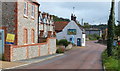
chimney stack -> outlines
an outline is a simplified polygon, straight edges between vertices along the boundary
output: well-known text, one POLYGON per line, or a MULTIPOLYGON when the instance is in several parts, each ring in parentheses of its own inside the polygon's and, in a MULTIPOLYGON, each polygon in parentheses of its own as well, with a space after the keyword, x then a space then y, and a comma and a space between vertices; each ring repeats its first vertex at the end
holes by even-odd
POLYGON ((75 15, 71 14, 71 20, 75 21, 76 23, 76 19, 77 17, 75 15))

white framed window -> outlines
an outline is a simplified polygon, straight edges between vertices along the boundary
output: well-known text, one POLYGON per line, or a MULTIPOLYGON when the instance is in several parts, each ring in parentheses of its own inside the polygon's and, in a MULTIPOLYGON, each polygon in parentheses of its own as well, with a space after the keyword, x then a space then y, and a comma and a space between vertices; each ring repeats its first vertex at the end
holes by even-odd
POLYGON ((28 5, 26 1, 24 4, 24 15, 27 16, 27 7, 28 5))
POLYGON ((35 7, 36 6, 32 5, 32 10, 31 15, 33 19, 35 16, 35 7))

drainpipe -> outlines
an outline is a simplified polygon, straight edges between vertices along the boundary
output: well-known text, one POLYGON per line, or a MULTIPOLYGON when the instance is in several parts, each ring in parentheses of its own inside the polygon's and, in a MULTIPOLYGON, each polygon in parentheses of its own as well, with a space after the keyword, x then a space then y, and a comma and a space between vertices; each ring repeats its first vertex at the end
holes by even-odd
POLYGON ((38 10, 38 42, 39 44, 39 40, 40 36, 39 38, 39 31, 40 33, 39 28, 39 15, 40 17, 39 10, 40 5, 39 3, 38 10))

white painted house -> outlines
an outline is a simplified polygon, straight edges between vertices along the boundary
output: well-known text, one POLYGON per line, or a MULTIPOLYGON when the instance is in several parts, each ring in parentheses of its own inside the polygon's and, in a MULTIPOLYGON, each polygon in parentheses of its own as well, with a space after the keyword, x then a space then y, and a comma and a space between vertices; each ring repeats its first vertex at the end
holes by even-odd
MULTIPOLYGON (((76 44, 77 46, 85 46, 85 40, 86 40, 85 38, 86 38, 85 30, 80 26, 80 24, 76 23, 76 17, 72 15, 71 17, 71 21, 68 24, 64 26, 64 28, 63 29, 61 29, 61 31, 57 32, 56 36, 57 35, 57 38, 58 40, 61 40, 61 39, 66 39, 74 44, 76 44)), ((57 23, 55 24, 55 28, 63 26, 64 23, 62 24, 61 22, 59 26, 56 26, 56 25, 58 25, 59 23, 57 23), (62 25, 60 26, 60 25, 62 25)), ((58 31, 56 30, 56 31, 58 31)))

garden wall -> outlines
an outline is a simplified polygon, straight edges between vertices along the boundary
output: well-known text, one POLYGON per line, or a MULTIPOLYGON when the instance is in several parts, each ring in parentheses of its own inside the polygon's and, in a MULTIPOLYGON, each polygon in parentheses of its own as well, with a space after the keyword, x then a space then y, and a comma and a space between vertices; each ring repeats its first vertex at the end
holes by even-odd
POLYGON ((8 61, 14 61, 26 59, 37 57, 42 56, 53 54, 57 53, 56 52, 56 38, 48 38, 47 41, 48 42, 35 44, 25 45, 20 46, 10 45, 5 45, 5 54, 4 57, 5 55, 5 60, 8 61))

